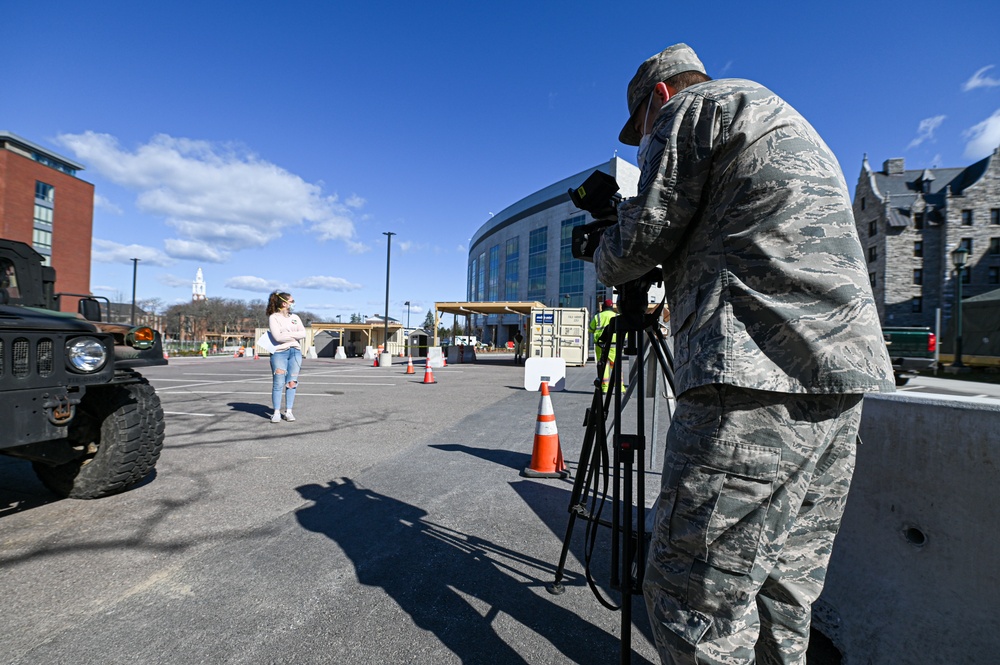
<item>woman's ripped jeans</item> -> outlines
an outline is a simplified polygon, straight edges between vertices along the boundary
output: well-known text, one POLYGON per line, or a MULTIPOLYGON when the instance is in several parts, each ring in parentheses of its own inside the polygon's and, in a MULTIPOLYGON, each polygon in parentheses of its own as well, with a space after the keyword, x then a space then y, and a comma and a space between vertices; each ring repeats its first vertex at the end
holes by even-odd
POLYGON ((302 356, 301 350, 295 347, 271 353, 270 360, 272 375, 272 405, 275 411, 280 410, 283 387, 287 390, 285 396, 286 410, 291 410, 293 406, 299 371, 301 366, 302 356))

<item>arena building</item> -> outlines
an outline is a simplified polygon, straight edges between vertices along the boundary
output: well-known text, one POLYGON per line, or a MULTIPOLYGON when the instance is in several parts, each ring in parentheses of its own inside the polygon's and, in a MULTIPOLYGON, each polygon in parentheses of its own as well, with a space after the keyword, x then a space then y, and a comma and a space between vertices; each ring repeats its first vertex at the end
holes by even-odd
MULTIPOLYGON (((512 204, 483 224, 471 239, 468 262, 467 300, 483 302, 514 301, 538 301, 552 307, 586 307, 591 314, 597 311, 596 304, 605 298, 605 286, 598 284, 593 264, 573 258, 571 251, 571 236, 573 227, 593 221, 592 217, 573 205, 568 192, 577 187, 595 170, 603 171, 617 179, 622 197, 635 196, 640 172, 635 165, 615 156, 609 161, 550 185, 512 204)), ((485 342, 501 345, 512 339, 519 325, 524 325, 523 317, 517 314, 492 314, 471 316, 472 332, 485 342)))

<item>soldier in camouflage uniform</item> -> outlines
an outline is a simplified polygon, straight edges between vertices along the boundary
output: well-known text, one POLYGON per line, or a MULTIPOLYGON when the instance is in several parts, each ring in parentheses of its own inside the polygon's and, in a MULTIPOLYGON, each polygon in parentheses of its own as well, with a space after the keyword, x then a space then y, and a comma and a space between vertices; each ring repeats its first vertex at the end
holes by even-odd
POLYGON ((627 89, 629 117, 619 139, 641 148, 638 195, 619 204, 619 223, 605 231, 593 259, 601 283, 619 285, 662 265, 675 345, 675 376, 678 405, 668 434, 662 483, 643 591, 663 663, 805 663, 812 603, 819 596, 852 475, 863 393, 895 389, 844 177, 833 154, 805 119, 775 94, 750 80, 710 80, 694 51, 680 43, 643 62, 627 89))

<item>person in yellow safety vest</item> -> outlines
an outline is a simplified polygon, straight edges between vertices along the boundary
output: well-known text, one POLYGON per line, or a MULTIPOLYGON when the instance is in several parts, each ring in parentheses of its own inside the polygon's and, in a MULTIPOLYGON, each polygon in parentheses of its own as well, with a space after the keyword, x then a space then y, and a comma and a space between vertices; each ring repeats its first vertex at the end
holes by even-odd
MULTIPOLYGON (((602 311, 593 318, 589 325, 589 329, 593 336, 595 353, 595 359, 599 366, 603 355, 600 340, 605 328, 611 324, 613 318, 617 316, 612 300, 606 299, 602 304, 602 311)), ((611 346, 609 350, 608 359, 602 378, 602 392, 608 392, 611 373, 616 357, 616 351, 615 347, 616 335, 612 335, 611 346)))

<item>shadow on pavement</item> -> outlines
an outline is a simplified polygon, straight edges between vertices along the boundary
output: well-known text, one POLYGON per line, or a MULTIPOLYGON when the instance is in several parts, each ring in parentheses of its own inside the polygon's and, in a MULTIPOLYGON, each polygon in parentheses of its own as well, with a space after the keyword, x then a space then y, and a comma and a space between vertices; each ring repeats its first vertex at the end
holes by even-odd
POLYGON ((428 447, 449 452, 462 452, 496 464, 519 470, 523 469, 530 464, 531 455, 523 453, 499 449, 487 448, 480 448, 459 444, 433 444, 428 447))
POLYGON ((535 633, 573 663, 613 663, 618 653, 618 639, 550 600, 543 587, 554 575, 554 565, 430 521, 423 509, 361 487, 348 478, 322 485, 310 484, 296 489, 313 504, 298 511, 297 519, 304 528, 327 536, 339 546, 353 562, 359 582, 383 589, 411 618, 418 627, 431 632, 464 663, 537 663, 539 655, 530 645, 508 643, 493 627, 499 616, 507 615, 528 631, 535 633), (482 615, 463 595, 476 598, 489 609, 482 615))
POLYGON ((0 518, 61 500, 61 498, 48 491, 37 478, 29 461, 13 458, 2 457, 0 461, 0 518))
POLYGON ((271 407, 258 403, 231 402, 228 405, 232 411, 246 413, 264 418, 270 418, 273 409, 271 407))

